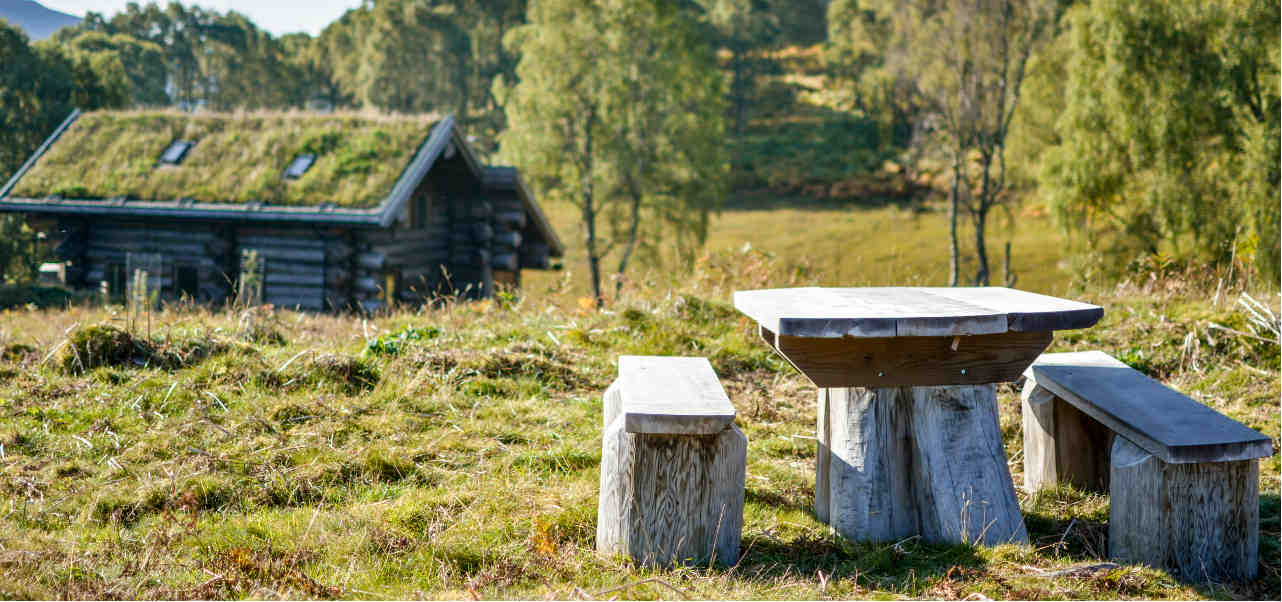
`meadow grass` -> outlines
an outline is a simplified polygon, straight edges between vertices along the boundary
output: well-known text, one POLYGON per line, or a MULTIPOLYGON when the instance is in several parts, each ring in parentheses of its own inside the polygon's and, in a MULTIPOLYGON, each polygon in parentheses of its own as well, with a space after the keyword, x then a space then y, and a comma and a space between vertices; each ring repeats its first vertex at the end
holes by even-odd
MULTIPOLYGON (((1129 567, 1049 580, 1037 572, 1096 561, 1106 555, 1107 497, 1062 488, 1021 499, 1033 545, 984 548, 906 542, 853 543, 833 534, 812 516, 814 389, 757 341, 751 324, 728 305, 733 289, 794 285, 946 284, 946 221, 938 208, 780 202, 764 196, 743 198, 715 218, 706 252, 689 272, 640 265, 605 312, 591 311, 575 250, 561 273, 527 273, 525 295, 387 313, 374 318, 301 314, 262 308, 238 312, 172 307, 159 314, 151 338, 130 331, 117 308, 6 311, 0 332, 0 463, 6 477, 0 505, 0 593, 8 597, 108 598, 251 597, 527 598, 532 597, 878 598, 899 597, 1111 598, 1276 597, 1278 588, 1278 457, 1262 462, 1262 578, 1254 583, 1191 588, 1152 568, 1129 567), (687 568, 651 571, 593 553, 601 432, 600 394, 613 377, 613 359, 627 353, 704 355, 711 359, 733 400, 750 443, 743 556, 732 569, 687 568)), ((1043 215, 1028 210, 1018 216, 1011 235, 1020 288, 1084 298, 1106 306, 1105 321, 1090 330, 1061 333, 1052 350, 1103 349, 1255 428, 1277 438, 1278 347, 1210 327, 1250 330, 1235 290, 1210 291, 1183 278, 1106 289, 1068 274, 1060 265, 1061 240, 1043 215)), ((1022 436, 1014 388, 999 388, 1004 436, 1015 481, 1021 480, 1022 436)), ((573 210, 553 205, 549 214, 568 239, 574 231, 573 210)))
MULTIPOLYGON (((0 596, 24 598, 900 598, 1277 598, 1279 589, 1279 461, 1276 455, 1261 463, 1261 578, 1254 582, 1191 587, 1156 569, 1132 566, 1048 579, 1039 572, 1101 561, 1106 557, 1107 497, 1066 488, 1020 497, 1032 545, 989 548, 919 542, 855 543, 835 535, 812 515, 815 389, 756 339, 755 329, 727 303, 733 289, 775 283, 834 282, 819 270, 798 274, 795 260, 740 247, 711 251, 674 289, 663 274, 637 276, 604 312, 581 305, 569 286, 418 310, 396 310, 372 318, 305 314, 261 308, 241 312, 172 306, 154 316, 152 337, 128 331, 119 309, 10 310, 0 320, 0 596), (594 553, 603 393, 619 354, 704 355, 711 360, 729 393, 749 442, 743 554, 733 567, 650 570, 594 553)), ((1278 346, 1209 327, 1211 323, 1249 332, 1237 289, 1211 293, 1182 281, 1156 281, 1079 294, 1108 308, 1101 325, 1059 335, 1051 350, 1102 349, 1278 440, 1278 346)), ((999 386, 1002 429, 1014 479, 1021 482, 1022 439, 1016 390, 999 386)), ((897 232, 893 243, 868 239, 864 247, 894 248, 901 271, 931 255, 897 232)), ((915 218, 881 208, 850 221, 870 237, 888 227, 865 224, 915 218)), ((837 241, 839 228, 821 214, 808 232, 837 241)), ((839 265, 869 284, 880 272, 839 265)))
MULTIPOLYGON (((782 198, 767 194, 747 194, 735 199, 712 218, 705 248, 710 257, 738 261, 735 256, 758 253, 770 266, 759 282, 736 281, 738 288, 754 288, 800 282, 829 286, 947 286, 949 274, 947 213, 942 206, 921 204, 867 206, 851 202, 782 198)), ((988 235, 992 284, 1003 284, 1004 244, 1011 241, 1011 266, 1017 288, 1054 295, 1071 295, 1101 284, 1092 274, 1075 274, 1067 269, 1062 253, 1066 242, 1043 208, 1029 207, 993 218, 988 235)), ((550 294, 583 296, 589 294, 587 262, 582 252, 582 230, 576 211, 565 203, 544 203, 554 227, 571 247, 563 261, 565 272, 525 272, 526 286, 544 296, 550 294)), ((673 268, 670 256, 654 260, 643 257, 624 278, 642 285, 682 286, 687 270, 673 268)), ((961 284, 968 284, 976 273, 971 231, 964 223, 960 229, 961 284)), ((612 269, 615 263, 605 262, 604 268, 612 269)))

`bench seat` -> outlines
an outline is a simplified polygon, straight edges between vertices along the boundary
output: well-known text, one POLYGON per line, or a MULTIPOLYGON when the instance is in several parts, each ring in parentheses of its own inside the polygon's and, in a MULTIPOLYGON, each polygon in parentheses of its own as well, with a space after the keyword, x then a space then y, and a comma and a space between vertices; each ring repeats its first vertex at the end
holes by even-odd
POLYGON ((643 565, 664 566, 679 563, 708 563, 732 564, 738 560, 743 519, 747 440, 734 424, 735 410, 708 360, 699 357, 621 356, 618 361, 618 378, 605 392, 603 412, 604 427, 596 549, 603 553, 623 553, 643 565))
POLYGON ((1168 568, 1189 581, 1253 578, 1258 569, 1258 459, 1272 455, 1270 438, 1138 372, 1104 352, 1086 352, 1044 354, 1027 369, 1022 399, 1025 452, 1025 487, 1030 493, 1058 483, 1069 483, 1084 489, 1110 492, 1109 550, 1114 559, 1168 568))

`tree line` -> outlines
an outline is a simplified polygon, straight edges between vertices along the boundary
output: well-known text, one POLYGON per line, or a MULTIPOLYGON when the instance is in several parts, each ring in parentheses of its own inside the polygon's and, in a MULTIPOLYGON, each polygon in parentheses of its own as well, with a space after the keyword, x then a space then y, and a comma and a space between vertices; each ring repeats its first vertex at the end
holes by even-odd
MULTIPOLYGON (((730 188, 727 173, 740 139, 785 140, 756 116, 801 110, 796 99, 779 100, 767 89, 784 78, 778 52, 787 47, 820 48, 825 86, 847 92, 851 102, 839 110, 871 148, 862 157, 893 157, 909 174, 942 166, 950 184, 938 193, 950 210, 952 284, 1014 283, 1010 269, 996 276, 987 233, 994 215, 1010 217, 1017 202, 1045 202, 1071 241, 1070 255, 1080 268, 1119 276, 1157 261, 1249 269, 1275 282, 1278 277, 1279 1, 1259 0, 1172 1, 966 0, 524 0, 499 3, 468 0, 374 0, 346 13, 319 33, 272 36, 243 15, 178 4, 131 4, 113 16, 90 13, 82 23, 35 44, 0 23, 0 130, 11 143, 0 149, 0 178, 11 173, 72 108, 175 106, 187 110, 370 108, 401 113, 454 113, 480 148, 519 165, 541 195, 573 203, 582 216, 585 246, 598 303, 611 269, 617 283, 634 258, 672 249, 686 258, 702 243, 710 213, 730 188), (969 235, 976 273, 960 274, 960 240, 969 235)), ((12 265, 0 249, 0 266, 12 265)))

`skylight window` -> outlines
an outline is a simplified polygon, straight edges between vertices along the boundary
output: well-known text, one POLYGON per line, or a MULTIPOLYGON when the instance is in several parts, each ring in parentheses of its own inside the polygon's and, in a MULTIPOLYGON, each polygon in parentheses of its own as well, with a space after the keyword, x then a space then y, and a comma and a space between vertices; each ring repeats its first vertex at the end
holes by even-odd
POLYGON ((315 154, 306 153, 296 156, 286 169, 284 175, 285 179, 297 179, 302 177, 310 168, 314 163, 317 158, 315 154))
POLYGON ((191 141, 182 140, 178 140, 174 142, 165 150, 160 159, 160 164, 173 165, 177 165, 181 163, 195 143, 191 141))

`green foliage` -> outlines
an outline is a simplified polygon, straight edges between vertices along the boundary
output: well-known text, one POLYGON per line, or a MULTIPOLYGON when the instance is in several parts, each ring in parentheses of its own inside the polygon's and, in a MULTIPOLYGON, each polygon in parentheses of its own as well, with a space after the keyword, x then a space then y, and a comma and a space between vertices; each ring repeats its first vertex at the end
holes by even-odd
POLYGON ((571 202, 580 209, 595 299, 602 303, 601 262, 618 246, 616 277, 621 277, 635 251, 655 253, 662 243, 688 258, 706 237, 709 212, 723 196, 728 165, 724 154, 721 87, 712 51, 700 41, 692 15, 682 4, 665 0, 545 0, 530 4, 529 23, 511 32, 508 43, 522 53, 517 86, 503 91, 511 128, 502 135, 503 154, 513 159, 542 196, 571 202))
POLYGON ((129 103, 136 106, 157 106, 168 105, 171 101, 166 91, 167 77, 164 48, 153 42, 120 33, 110 35, 100 31, 85 31, 72 28, 43 44, 61 48, 71 56, 81 58, 95 64, 105 65, 98 70, 117 69, 127 77, 129 90, 129 103))
POLYGON ((442 331, 434 326, 422 327, 406 326, 403 330, 378 336, 367 341, 365 349, 363 353, 367 355, 392 356, 399 355, 405 351, 414 343, 433 339, 439 336, 442 331))
POLYGON ((1040 81, 1041 93, 1060 114, 1039 161, 1042 190, 1066 231, 1074 236, 1079 258, 1119 275, 1141 258, 1164 253, 1186 260, 1227 268, 1234 259, 1274 284, 1279 278, 1279 123, 1282 113, 1279 91, 1279 3, 1275 1, 1153 2, 1103 1, 1075 7, 1054 61, 1062 66, 1040 81))

